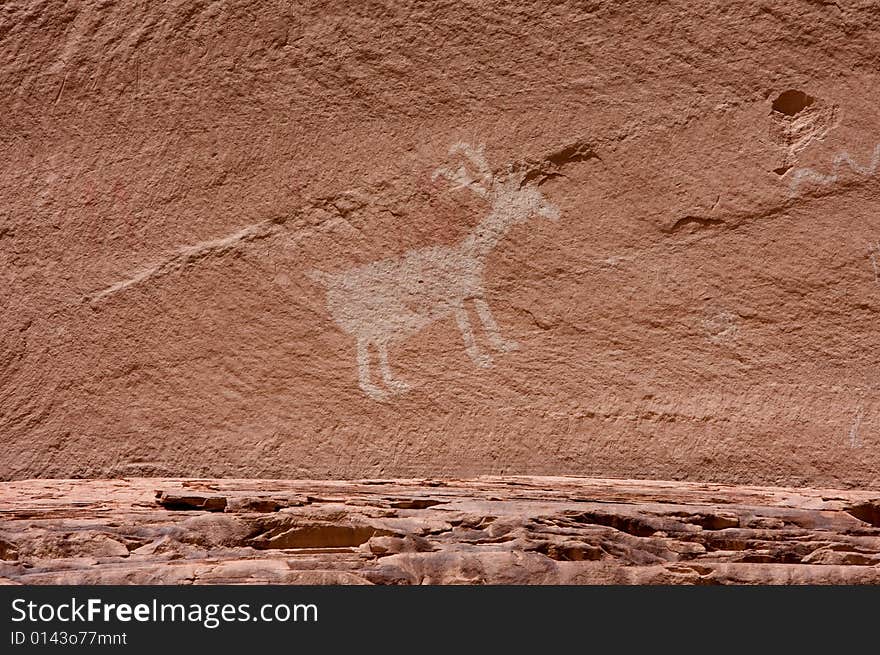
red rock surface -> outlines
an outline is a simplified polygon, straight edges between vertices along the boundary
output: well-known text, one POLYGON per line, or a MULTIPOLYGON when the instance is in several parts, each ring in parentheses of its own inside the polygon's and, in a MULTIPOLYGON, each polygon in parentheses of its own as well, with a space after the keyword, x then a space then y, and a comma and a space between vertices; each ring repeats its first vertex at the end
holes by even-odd
POLYGON ((875 2, 758 1, 723 3, 706 0, 470 3, 213 1, 53 3, 13 0, 0 5, 0 386, 0 478, 141 476, 325 478, 562 474, 837 487, 880 487, 878 372, 880 295, 878 163, 880 136, 880 10, 875 2), (466 158, 450 146, 485 143, 487 196, 449 182, 466 158), (497 238, 478 260, 457 261, 469 234, 497 238), (374 393, 358 381, 357 336, 366 338, 374 393), (469 355, 454 310, 462 298, 477 344, 469 355), (484 297, 500 328, 497 344, 478 313, 476 297, 484 297), (379 339, 387 339, 389 360, 396 387, 381 380, 379 339), (543 195, 544 217, 518 195, 519 183, 543 195))
POLYGON ((817 489, 732 486, 713 484, 574 478, 486 477, 475 479, 315 481, 140 479, 75 481, 41 480, 0 483, 0 582, 32 584, 213 584, 221 583, 376 584, 769 584, 880 583, 880 493, 817 489))

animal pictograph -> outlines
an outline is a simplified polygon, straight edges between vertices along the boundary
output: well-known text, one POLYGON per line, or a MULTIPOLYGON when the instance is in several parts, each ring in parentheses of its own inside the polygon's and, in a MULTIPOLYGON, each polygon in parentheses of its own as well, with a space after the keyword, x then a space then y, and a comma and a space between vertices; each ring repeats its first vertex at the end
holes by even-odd
POLYGON ((789 195, 793 197, 797 195, 801 185, 808 180, 823 186, 828 186, 837 182, 841 175, 840 171, 846 167, 854 173, 865 178, 875 175, 880 165, 880 144, 877 144, 872 152, 871 158, 865 166, 860 165, 848 152, 844 151, 833 158, 830 174, 822 174, 810 168, 803 168, 795 170, 791 177, 789 195))
POLYGON ((441 167, 434 172, 433 179, 444 177, 458 188, 469 189, 490 204, 490 213, 459 243, 447 246, 433 246, 410 250, 398 259, 384 259, 335 273, 312 270, 309 277, 325 286, 328 310, 339 327, 355 339, 359 387, 372 399, 381 400, 410 389, 410 385, 394 375, 389 362, 389 346, 418 332, 435 322, 449 316, 454 317, 468 355, 478 367, 492 366, 492 356, 478 345, 468 314, 468 303, 474 307, 492 348, 503 352, 515 349, 518 344, 503 337, 486 299, 485 282, 485 264, 487 257, 512 227, 537 216, 556 221, 560 213, 557 207, 547 202, 535 184, 526 181, 526 171, 509 168, 505 174, 495 174, 489 166, 482 147, 459 142, 450 148, 450 156, 464 158, 459 168, 441 167), (372 350, 377 353, 382 385, 376 383, 371 372, 372 350))

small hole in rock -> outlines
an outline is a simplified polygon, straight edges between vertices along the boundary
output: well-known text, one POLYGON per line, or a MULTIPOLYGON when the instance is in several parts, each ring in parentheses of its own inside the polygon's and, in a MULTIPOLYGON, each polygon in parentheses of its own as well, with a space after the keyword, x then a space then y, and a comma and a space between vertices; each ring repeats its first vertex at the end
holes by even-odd
POLYGON ((788 165, 780 167, 774 169, 773 172, 780 176, 785 174, 786 172, 792 168, 792 166, 788 165))
POLYGON ((801 91, 793 90, 788 90, 779 95, 772 103, 772 110, 788 116, 794 116, 815 102, 815 98, 808 95, 801 91))

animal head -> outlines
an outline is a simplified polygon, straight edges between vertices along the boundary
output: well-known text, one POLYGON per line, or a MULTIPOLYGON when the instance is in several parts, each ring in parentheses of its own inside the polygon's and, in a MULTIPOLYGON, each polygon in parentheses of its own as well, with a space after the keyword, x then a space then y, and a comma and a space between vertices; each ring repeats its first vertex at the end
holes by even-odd
POLYGON ((539 188, 534 184, 525 182, 526 170, 515 171, 511 170, 504 181, 495 183, 493 206, 505 212, 515 224, 524 222, 533 216, 538 216, 554 221, 558 220, 560 213, 558 207, 548 202, 539 188))
POLYGON ((483 144, 475 147, 459 141, 450 148, 450 155, 463 155, 468 162, 454 170, 444 167, 437 169, 431 179, 441 176, 454 183, 454 188, 467 188, 490 201, 494 209, 503 213, 514 223, 523 222, 536 215, 555 221, 559 218, 560 213, 558 208, 547 201, 535 184, 526 182, 527 171, 523 169, 517 170, 509 167, 506 175, 497 175, 491 170, 485 157, 483 144))

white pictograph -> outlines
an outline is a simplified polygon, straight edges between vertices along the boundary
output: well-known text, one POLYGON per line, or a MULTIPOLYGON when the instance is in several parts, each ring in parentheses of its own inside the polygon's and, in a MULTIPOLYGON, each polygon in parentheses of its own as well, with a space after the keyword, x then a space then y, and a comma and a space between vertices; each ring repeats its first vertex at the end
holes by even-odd
POLYGON ((384 259, 336 273, 312 271, 309 277, 325 286, 327 307, 338 326, 356 339, 356 356, 359 386, 371 399, 382 400, 391 394, 405 392, 410 385, 394 376, 389 363, 388 349, 390 345, 420 331, 430 324, 450 315, 454 317, 463 339, 466 352, 477 366, 491 367, 491 355, 479 347, 469 319, 466 304, 472 303, 490 344, 498 351, 512 351, 518 344, 503 337, 487 302, 484 284, 484 270, 486 258, 512 226, 522 223, 536 215, 556 221, 560 210, 547 202, 536 185, 525 182, 526 172, 509 169, 506 174, 496 175, 489 166, 482 146, 475 147, 459 142, 450 148, 450 156, 464 156, 467 162, 456 169, 438 168, 432 177, 444 177, 458 188, 467 188, 490 203, 491 211, 460 243, 448 246, 434 246, 411 250, 398 259, 384 259), (371 373, 371 348, 376 349, 383 387, 374 383, 371 373))
POLYGON ((738 332, 738 315, 727 311, 721 311, 704 320, 703 325, 707 332, 709 340, 715 343, 722 344, 734 340, 738 332))
POLYGON ((880 241, 876 244, 868 244, 868 255, 872 268, 875 283, 880 284, 880 266, 877 259, 878 253, 880 253, 880 241))
POLYGON ((840 176, 840 171, 843 166, 847 167, 853 172, 864 177, 871 177, 876 173, 880 164, 880 143, 874 149, 870 160, 866 166, 859 165, 848 152, 842 152, 833 159, 830 174, 822 174, 810 168, 802 168, 794 170, 791 177, 789 192, 790 196, 795 196, 803 183, 809 180, 824 186, 828 186, 837 182, 840 176))
POLYGON ((850 448, 857 448, 860 444, 859 429, 862 422, 864 413, 863 410, 863 405, 859 404, 856 414, 851 423, 849 433, 850 448))

